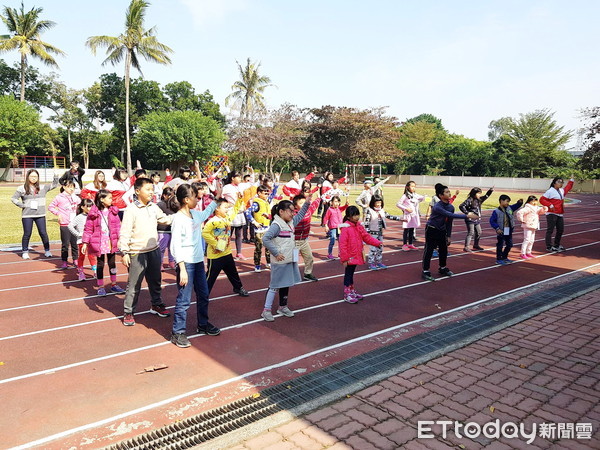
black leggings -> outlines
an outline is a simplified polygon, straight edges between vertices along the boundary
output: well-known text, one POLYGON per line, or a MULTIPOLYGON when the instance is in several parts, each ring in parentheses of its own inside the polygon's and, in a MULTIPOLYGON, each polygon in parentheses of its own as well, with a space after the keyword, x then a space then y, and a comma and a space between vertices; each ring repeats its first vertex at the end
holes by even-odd
POLYGON ((22 244, 22 248, 23 252, 28 252, 29 244, 33 228, 33 223, 35 223, 39 234, 43 243, 45 251, 49 251, 50 247, 49 240, 46 228, 46 217, 37 217, 35 218, 22 218, 23 230, 22 244))
POLYGON ((116 253, 109 253, 111 254, 102 255, 98 256, 97 263, 97 279, 102 280, 104 276, 104 271, 103 273, 106 258, 110 272, 116 273, 115 268, 116 270, 115 257, 116 253))
POLYGON ((353 285, 353 281, 354 273, 357 267, 356 265, 352 265, 348 264, 345 268, 344 277, 344 286, 346 287, 351 286, 353 285))
POLYGON ((238 290, 243 287, 232 255, 230 254, 219 258, 208 259, 207 268, 207 278, 208 292, 210 294, 219 274, 224 271, 234 290, 238 290))
POLYGON ((279 288, 279 305, 282 306, 287 306, 288 303, 289 287, 285 287, 283 288, 279 288))
POLYGON ((560 245, 562 236, 564 231, 564 220, 563 216, 559 216, 555 214, 549 214, 546 216, 547 220, 547 228, 545 238, 545 242, 547 247, 552 247, 552 237, 555 227, 556 229, 556 234, 554 238, 554 246, 558 247, 560 245))
POLYGON ((412 245, 413 243, 414 237, 414 233, 415 229, 413 228, 405 228, 403 234, 403 244, 406 245, 412 245))
POLYGON ((241 254, 242 250, 242 240, 243 226, 238 226, 234 227, 231 227, 231 231, 232 237, 233 235, 235 239, 236 251, 237 254, 241 254))
POLYGON ((78 258, 78 252, 77 237, 71 233, 67 226, 60 226, 61 250, 61 258, 65 263, 68 259, 68 253, 69 247, 71 250, 71 254, 74 264, 78 258))

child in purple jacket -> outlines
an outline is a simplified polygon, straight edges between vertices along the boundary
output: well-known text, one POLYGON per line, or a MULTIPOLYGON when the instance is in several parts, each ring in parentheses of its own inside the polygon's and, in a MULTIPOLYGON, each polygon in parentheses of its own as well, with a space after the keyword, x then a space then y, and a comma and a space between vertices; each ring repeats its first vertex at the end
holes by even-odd
POLYGON ((98 191, 95 200, 95 204, 91 209, 88 214, 82 240, 83 244, 81 250, 83 254, 87 253, 98 256, 97 265, 97 273, 98 295, 105 296, 106 292, 103 279, 104 275, 103 269, 106 261, 109 265, 111 285, 112 283, 111 292, 116 293, 125 293, 124 289, 116 284, 117 272, 115 261, 115 255, 118 250, 117 244, 118 242, 121 223, 118 215, 119 209, 112 205, 112 195, 110 191, 103 189, 98 191))

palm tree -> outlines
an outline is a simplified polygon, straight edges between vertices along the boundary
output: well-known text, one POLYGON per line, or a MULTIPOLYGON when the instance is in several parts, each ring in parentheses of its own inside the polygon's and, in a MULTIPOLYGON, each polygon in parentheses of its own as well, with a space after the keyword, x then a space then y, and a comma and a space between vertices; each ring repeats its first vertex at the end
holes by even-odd
POLYGON ((256 64, 251 62, 249 57, 244 68, 236 61, 241 79, 235 82, 232 86, 233 92, 224 100, 227 107, 232 98, 240 111, 240 117, 244 119, 248 119, 253 117, 255 113, 262 112, 266 110, 263 93, 266 88, 272 86, 270 77, 265 76, 261 76, 258 71, 260 67, 260 63, 256 64))
POLYGON ((45 64, 49 66, 58 68, 58 65, 51 54, 62 55, 66 55, 63 51, 52 45, 41 40, 40 35, 42 32, 55 26, 55 22, 44 20, 38 20, 39 15, 43 10, 43 8, 33 8, 26 13, 23 2, 19 10, 4 6, 3 14, 0 17, 8 29, 10 34, 0 36, 0 52, 5 52, 14 50, 18 50, 21 55, 20 69, 21 75, 21 89, 20 100, 25 101, 25 77, 27 66, 27 59, 29 55, 40 60, 45 64))
POLYGON ((126 12, 126 30, 118 36, 92 36, 85 42, 95 56, 98 47, 106 47, 107 58, 103 61, 102 65, 109 63, 116 65, 125 59, 125 126, 127 157, 127 169, 130 173, 132 168, 131 159, 130 131, 129 122, 129 106, 130 70, 132 65, 142 75, 138 54, 142 56, 148 61, 166 65, 172 63, 168 55, 174 51, 157 40, 154 27, 144 31, 144 16, 149 3, 144 0, 132 0, 126 12))

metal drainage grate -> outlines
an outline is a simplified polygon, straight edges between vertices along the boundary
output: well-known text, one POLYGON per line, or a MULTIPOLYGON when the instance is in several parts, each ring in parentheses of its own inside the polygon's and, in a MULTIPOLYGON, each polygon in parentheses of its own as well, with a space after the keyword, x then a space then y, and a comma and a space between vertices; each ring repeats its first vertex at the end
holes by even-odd
POLYGON ((395 368, 408 367, 431 359, 501 329, 519 322, 600 287, 600 275, 590 275, 569 283, 497 307, 467 319, 448 324, 401 341, 349 359, 264 390, 259 397, 248 397, 108 447, 109 450, 148 449, 187 449, 219 437, 270 416, 280 411, 293 409, 366 379, 380 376, 395 368))

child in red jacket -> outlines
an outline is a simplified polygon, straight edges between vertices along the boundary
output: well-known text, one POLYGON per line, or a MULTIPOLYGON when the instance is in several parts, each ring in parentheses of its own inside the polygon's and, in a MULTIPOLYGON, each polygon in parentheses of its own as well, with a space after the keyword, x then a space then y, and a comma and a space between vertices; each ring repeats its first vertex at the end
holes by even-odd
POLYGON ((354 288, 354 283, 353 278, 357 265, 365 264, 363 249, 363 243, 373 246, 381 246, 382 242, 370 235, 359 221, 360 219, 360 210, 355 206, 349 206, 346 210, 344 219, 344 223, 340 225, 341 233, 339 241, 340 259, 345 268, 344 281, 344 300, 349 303, 355 303, 363 298, 354 288))

